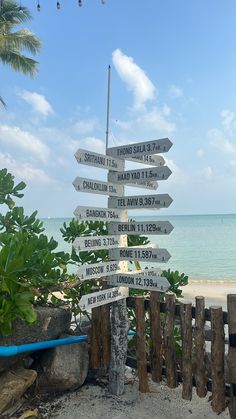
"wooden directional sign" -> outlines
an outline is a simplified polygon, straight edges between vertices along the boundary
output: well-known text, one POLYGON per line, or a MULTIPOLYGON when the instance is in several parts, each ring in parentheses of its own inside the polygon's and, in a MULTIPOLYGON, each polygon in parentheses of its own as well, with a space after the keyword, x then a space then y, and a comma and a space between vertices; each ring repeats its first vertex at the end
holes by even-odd
POLYGON ((129 291, 127 287, 114 287, 116 288, 112 288, 105 290, 101 290, 101 291, 85 295, 83 295, 79 302, 79 307, 80 307, 82 311, 89 310, 93 308, 120 300, 128 297, 129 293, 129 291))
POLYGON ((128 261, 137 260, 142 261, 163 263, 167 262, 170 258, 171 256, 167 250, 166 249, 149 247, 137 247, 131 246, 133 247, 122 247, 110 250, 110 259, 116 260, 130 260, 128 261))
POLYGON ((117 209, 113 209, 96 207, 92 207, 78 206, 74 212, 74 214, 78 221, 107 221, 122 220, 124 217, 124 211, 117 209))
POLYGON ((157 181, 162 180, 166 180, 170 175, 172 173, 170 169, 166 166, 158 166, 160 167, 147 168, 132 170, 120 172, 110 172, 108 176, 108 180, 109 182, 125 184, 128 183, 139 183, 139 181, 146 181, 153 180, 157 181))
POLYGON ((172 145, 172 143, 167 137, 162 139, 154 140, 152 141, 135 143, 126 145, 122 145, 117 147, 107 148, 107 154, 114 157, 122 159, 126 159, 126 157, 134 157, 139 156, 156 154, 168 152, 172 145))
POLYGON ((103 249, 108 249, 119 247, 122 239, 120 236, 110 236, 106 235, 108 236, 90 236, 78 237, 74 240, 73 245, 74 248, 79 251, 87 251, 103 249))
POLYGON ((77 272, 77 275, 81 281, 99 278, 106 276, 112 275, 120 272, 125 269, 123 268, 126 262, 122 262, 111 261, 103 263, 101 262, 93 264, 87 264, 80 266, 77 272))
POLYGON ((161 166, 165 164, 165 161, 163 157, 159 155, 141 155, 143 156, 130 157, 126 157, 125 160, 131 161, 133 162, 142 163, 146 165, 155 166, 161 166))
POLYGON ((120 234, 139 235, 143 234, 154 235, 158 235, 169 234, 173 229, 173 227, 169 221, 142 221, 138 222, 113 222, 109 223, 109 234, 120 234))
POLYGON ((144 189, 155 190, 158 188, 158 183, 155 181, 140 181, 137 183, 126 183, 126 187, 127 186, 138 188, 144 189))
POLYGON ((162 208, 169 207, 172 201, 172 198, 167 194, 157 194, 155 195, 141 195, 120 197, 112 197, 108 198, 109 206, 110 208, 127 209, 136 209, 143 208, 147 209, 158 208, 162 208))
POLYGON ((78 149, 76 153, 75 154, 76 160, 77 158, 78 163, 91 166, 96 167, 113 170, 114 171, 122 171, 124 168, 124 162, 121 160, 110 157, 106 155, 99 154, 92 151, 88 151, 83 149, 78 149))
POLYGON ((111 183, 102 181, 84 178, 78 177, 77 176, 73 183, 74 186, 77 191, 84 192, 93 193, 112 196, 121 196, 122 194, 122 186, 120 185, 115 185, 111 183))
POLYGON ((165 292, 163 291, 169 290, 168 289, 170 285, 168 281, 165 277, 157 276, 153 276, 141 275, 137 272, 134 276, 134 274, 128 274, 123 273, 112 276, 108 278, 108 282, 110 285, 127 286, 127 287, 152 291, 160 291, 165 292))

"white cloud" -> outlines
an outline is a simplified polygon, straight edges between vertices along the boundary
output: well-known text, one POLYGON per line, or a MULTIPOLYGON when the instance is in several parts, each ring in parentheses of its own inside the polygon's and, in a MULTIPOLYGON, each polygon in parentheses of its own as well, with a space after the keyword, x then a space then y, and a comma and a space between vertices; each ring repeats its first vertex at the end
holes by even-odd
POLYGON ((44 162, 48 159, 50 152, 49 148, 35 136, 29 132, 21 130, 19 127, 15 126, 4 125, 0 125, 0 143, 4 143, 9 146, 10 145, 15 148, 19 148, 28 153, 32 154, 37 157, 44 162))
POLYGON ((21 180, 23 180, 29 182, 41 183, 48 184, 53 182, 53 180, 41 169, 33 167, 31 164, 27 163, 21 163, 12 158, 9 154, 6 154, 0 153, 0 167, 5 167, 15 176, 21 180))
POLYGON ((94 131, 97 128, 98 124, 98 120, 95 118, 92 118, 88 119, 81 119, 77 122, 75 123, 73 127, 77 133, 81 135, 85 135, 90 133, 94 131))
POLYGON ((203 157, 203 156, 205 153, 205 151, 201 148, 199 149, 198 149, 196 153, 199 158, 203 157))
POLYGON ((128 90, 132 91, 134 95, 134 108, 137 109, 142 108, 146 101, 154 99, 156 90, 153 84, 142 69, 134 62, 133 58, 126 55, 119 49, 116 49, 112 55, 113 63, 117 72, 122 80, 127 84, 128 90))
POLYGON ((221 111, 222 124, 225 130, 231 133, 236 127, 236 123, 235 116, 234 112, 226 109, 221 111))
POLYGON ((211 167, 209 166, 205 168, 204 168, 201 173, 206 180, 211 180, 213 176, 213 171, 211 167))
POLYGON ((103 154, 105 153, 105 145, 104 141, 103 141, 98 138, 94 137, 87 137, 81 140, 71 140, 67 145, 68 148, 74 152, 79 148, 84 148, 89 150, 93 150, 95 152, 103 154))
POLYGON ((178 98, 183 96, 184 95, 183 90, 179 87, 173 84, 169 86, 169 96, 173 98, 178 98))
POLYGON ((135 123, 139 123, 138 124, 140 128, 144 126, 148 127, 149 130, 153 130, 157 132, 161 132, 163 134, 161 135, 169 134, 173 133, 176 129, 176 127, 174 123, 169 121, 167 118, 170 114, 170 108, 165 105, 162 109, 158 109, 157 107, 153 107, 153 109, 149 112, 144 113, 138 118, 137 119, 135 123))
POLYGON ((39 113, 46 117, 47 116, 54 113, 53 109, 49 102, 46 99, 44 95, 39 94, 35 92, 30 92, 26 90, 24 90, 19 93, 19 96, 29 104, 31 105, 34 112, 39 113))
POLYGON ((222 152, 226 154, 236 154, 236 145, 234 144, 228 139, 223 131, 216 128, 215 128, 208 130, 208 136, 210 140, 211 145, 217 148, 222 152))

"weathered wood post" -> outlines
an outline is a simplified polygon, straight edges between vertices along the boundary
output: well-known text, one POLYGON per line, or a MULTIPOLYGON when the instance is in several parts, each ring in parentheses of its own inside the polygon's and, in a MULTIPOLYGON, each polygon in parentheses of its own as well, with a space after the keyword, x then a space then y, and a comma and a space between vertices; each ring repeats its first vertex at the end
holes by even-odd
POLYGON ((229 377, 231 388, 231 395, 229 403, 229 407, 230 417, 234 419, 236 418, 236 294, 228 294, 227 299, 228 319, 229 337, 228 360, 229 377))
POLYGON ((137 336, 136 334, 137 343, 137 347, 136 351, 137 355, 137 364, 139 383, 139 391, 143 393, 149 392, 148 380, 147 369, 147 365, 146 342, 145 318, 144 301, 144 297, 140 296, 135 297, 136 313, 136 328, 137 336))
POLYGON ((195 370, 196 392, 199 397, 205 397, 207 393, 207 374, 205 360, 205 337, 204 333, 205 319, 205 301, 204 297, 198 296, 195 299, 196 304, 195 319, 195 323, 194 338, 196 350, 195 353, 195 370))
POLYGON ((175 293, 167 293, 165 299, 166 297, 166 319, 164 331, 164 347, 165 361, 166 369, 167 385, 172 388, 175 388, 177 385, 176 359, 175 345, 174 340, 174 333, 173 335, 174 330, 175 308, 175 293))
POLYGON ((224 337, 224 328, 222 307, 213 306, 210 307, 211 315, 211 326, 212 330, 211 349, 211 360, 212 382, 212 409, 218 414, 225 410, 225 391, 224 368, 224 358, 225 350, 224 337))
POLYGON ((151 364, 152 380, 155 382, 160 382, 162 374, 162 332, 161 328, 160 305, 160 293, 152 291, 150 294, 150 313, 149 311, 150 319, 150 327, 151 343, 150 354, 151 364))
POLYGON ((182 347, 182 374, 183 378, 182 397, 183 399, 190 400, 192 399, 192 303, 180 303, 180 313, 181 325, 182 347))

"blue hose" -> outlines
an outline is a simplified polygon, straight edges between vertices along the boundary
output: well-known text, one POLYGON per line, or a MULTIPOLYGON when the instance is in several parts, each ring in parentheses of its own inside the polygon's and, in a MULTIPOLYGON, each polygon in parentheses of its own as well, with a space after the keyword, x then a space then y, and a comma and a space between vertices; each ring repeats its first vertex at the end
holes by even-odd
MULTIPOLYGON (((16 345, 12 346, 0 346, 0 357, 8 357, 13 356, 24 353, 50 348, 64 345, 78 343, 87 342, 89 336, 85 335, 81 335, 83 336, 73 336, 66 338, 38 342, 19 345, 17 347, 16 345)), ((128 335, 132 336, 136 334, 136 332, 134 331, 130 331, 129 330, 128 335)))

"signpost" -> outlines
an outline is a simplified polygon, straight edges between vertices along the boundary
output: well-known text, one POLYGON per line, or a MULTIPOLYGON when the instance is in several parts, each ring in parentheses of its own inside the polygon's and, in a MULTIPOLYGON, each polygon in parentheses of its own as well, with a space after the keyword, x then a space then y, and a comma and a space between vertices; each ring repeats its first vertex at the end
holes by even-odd
POLYGON ((86 178, 76 177, 76 178, 73 182, 73 184, 76 190, 82 192, 93 193, 112 196, 121 196, 122 192, 121 185, 115 185, 112 183, 100 181, 95 180, 86 178))
POLYGON ((169 207, 172 201, 172 198, 167 194, 157 194, 155 195, 138 195, 134 196, 116 197, 109 197, 108 200, 109 206, 110 208, 127 209, 137 209, 141 208, 150 209, 155 208, 157 209, 162 208, 169 207))
POLYGON ((75 154, 76 160, 77 158, 78 163, 91 166, 96 167, 102 168, 115 171, 122 171, 124 168, 124 163, 122 160, 113 158, 106 155, 99 154, 92 151, 90 151, 82 149, 78 149, 76 153, 75 154))
POLYGON ((81 281, 82 281, 99 278, 106 276, 113 275, 120 272, 120 271, 124 270, 124 262, 110 261, 108 262, 101 262, 93 264, 87 264, 81 265, 77 271, 77 275, 81 281))
POLYGON ((83 295, 79 302, 79 307, 80 307, 82 311, 89 311, 93 308, 106 304, 120 300, 128 297, 129 292, 127 287, 114 287, 116 288, 112 288, 85 295, 83 295))
POLYGON ((157 181, 169 179, 167 178, 172 174, 171 170, 166 166, 160 166, 158 167, 148 168, 132 170, 120 172, 110 172, 108 176, 108 181, 120 184, 120 183, 124 184, 129 183, 138 183, 141 181, 148 181, 153 180, 157 181))
POLYGON ((123 217, 124 211, 117 209, 113 209, 97 207, 92 207, 78 206, 74 212, 74 214, 78 221, 103 221, 118 220, 122 221, 123 217))
POLYGON ((116 235, 112 236, 84 236, 78 237, 74 240, 73 245, 74 248, 79 251, 88 251, 95 250, 116 248, 120 246, 122 242, 122 236, 119 236, 116 235))
POLYGON ((137 273, 135 275, 125 274, 123 273, 121 274, 114 275, 108 278, 108 284, 115 286, 126 286, 130 288, 142 289, 149 291, 158 291, 162 292, 167 291, 170 285, 168 281, 165 277, 157 276, 153 276, 141 275, 137 273))
POLYGON ((160 235, 169 234, 173 229, 173 227, 169 221, 143 221, 137 222, 131 221, 133 222, 111 222, 109 225, 109 230, 111 234, 120 234, 139 235, 143 234, 152 235, 160 235))
POLYGON ((136 143, 109 148, 107 149, 107 153, 109 156, 116 157, 121 159, 125 159, 128 157, 139 157, 145 155, 149 155, 163 153, 168 152, 172 145, 173 145, 171 141, 167 138, 159 139, 156 140, 136 143))
POLYGON ((154 181, 140 181, 137 183, 126 183, 126 186, 136 187, 144 189, 156 190, 158 187, 158 183, 154 181))
POLYGON ((159 155, 141 155, 143 156, 130 157, 126 157, 125 160, 131 161, 133 162, 142 163, 146 165, 155 166, 161 166, 165 164, 165 161, 163 157, 159 155))
POLYGON ((135 260, 141 261, 163 263, 167 262, 170 258, 171 256, 167 250, 166 249, 151 247, 141 247, 131 246, 129 247, 122 247, 114 249, 111 249, 110 254, 110 258, 113 260, 126 260, 130 261, 135 260))

